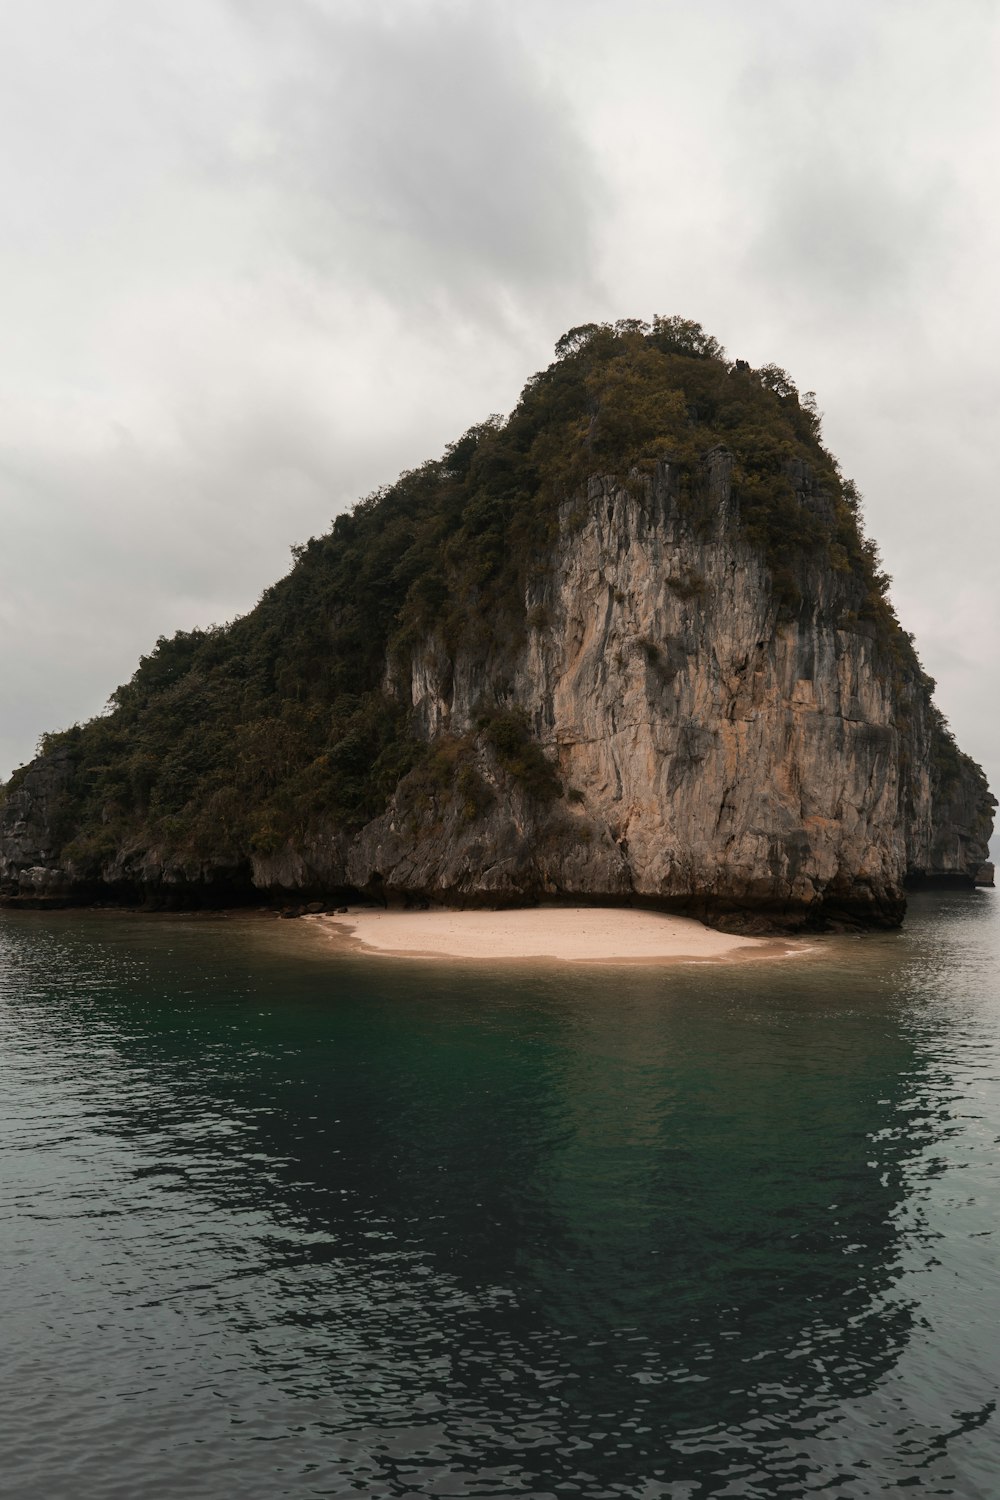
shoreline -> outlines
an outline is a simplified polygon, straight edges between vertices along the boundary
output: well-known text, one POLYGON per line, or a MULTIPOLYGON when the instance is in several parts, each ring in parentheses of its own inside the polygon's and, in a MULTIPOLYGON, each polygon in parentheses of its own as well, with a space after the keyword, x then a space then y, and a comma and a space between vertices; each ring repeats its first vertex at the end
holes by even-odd
POLYGON ((481 963, 550 962, 577 964, 615 964, 726 963, 792 957, 813 947, 790 938, 746 936, 719 932, 690 917, 632 908, 544 906, 496 910, 476 909, 419 911, 352 906, 342 913, 309 916, 335 950, 381 957, 481 963))

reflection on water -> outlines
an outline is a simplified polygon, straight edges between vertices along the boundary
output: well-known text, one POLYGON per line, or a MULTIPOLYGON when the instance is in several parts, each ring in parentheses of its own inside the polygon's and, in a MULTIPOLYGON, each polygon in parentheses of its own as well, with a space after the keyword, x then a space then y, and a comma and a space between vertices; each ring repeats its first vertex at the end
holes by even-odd
POLYGON ((996 1265, 1000 927, 993 895, 922 897, 904 934, 826 941, 801 961, 721 967, 491 971, 330 955, 311 928, 260 920, 6 914, 0 920, 4 1197, 2 1206, 4 1475, 18 1497, 528 1496, 869 1496, 907 1488, 963 1497, 995 1495, 996 1265))

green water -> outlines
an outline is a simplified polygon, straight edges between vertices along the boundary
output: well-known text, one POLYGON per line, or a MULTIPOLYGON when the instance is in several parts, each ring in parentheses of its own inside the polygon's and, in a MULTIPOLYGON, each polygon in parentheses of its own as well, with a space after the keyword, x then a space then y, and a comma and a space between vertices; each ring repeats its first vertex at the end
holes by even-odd
POLYGON ((334 955, 311 923, 71 913, 0 915, 2 1412, 0 1488, 20 1498, 358 1496, 718 1496, 998 1495, 1000 1108, 1000 916, 993 892, 918 899, 903 934, 825 940, 801 960, 721 966, 494 970, 334 955))

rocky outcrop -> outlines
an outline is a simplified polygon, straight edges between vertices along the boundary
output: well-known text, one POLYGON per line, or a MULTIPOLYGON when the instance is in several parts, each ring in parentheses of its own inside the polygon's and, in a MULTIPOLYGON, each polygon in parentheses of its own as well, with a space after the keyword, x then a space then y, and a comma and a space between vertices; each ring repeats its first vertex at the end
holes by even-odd
POLYGON ((29 766, 20 785, 8 793, 0 814, 0 873, 8 899, 17 898, 28 904, 71 897, 76 884, 72 872, 60 868, 59 853, 66 836, 65 796, 72 769, 72 757, 65 751, 39 758, 29 766))
MULTIPOLYGON (((416 732, 435 750, 448 774, 430 775, 425 764, 401 781, 384 814, 350 835, 320 820, 303 840, 251 861, 164 861, 151 848, 115 849, 101 871, 107 890, 243 896, 256 892, 412 894, 453 903, 510 903, 541 899, 640 901, 692 912, 729 925, 895 924, 902 918, 906 884, 945 879, 972 886, 986 855, 994 804, 980 772, 949 740, 919 670, 864 613, 856 579, 824 562, 806 566, 796 608, 779 607, 765 563, 740 526, 729 455, 719 448, 706 459, 698 518, 680 502, 675 471, 663 460, 652 476, 593 477, 585 493, 561 507, 557 540, 528 577, 524 631, 487 630, 449 647, 436 633, 385 662, 385 692, 406 703, 416 732), (530 777, 531 756, 490 733, 497 716, 554 766, 562 794, 530 777)), ((85 892, 87 884, 60 860, 56 813, 64 766, 43 757, 8 798, 0 822, 0 876, 9 894, 85 892)), ((801 464, 795 474, 798 503, 821 512, 828 500, 801 464)))
MULTIPOLYGON (((524 708, 534 736, 555 762, 568 796, 543 812, 507 787, 487 749, 479 748, 477 769, 497 798, 489 815, 464 825, 455 809, 440 806, 415 830, 405 793, 355 842, 347 863, 351 882, 362 887, 375 870, 390 889, 421 889, 446 900, 544 896, 634 898, 660 902, 731 921, 751 916, 790 923, 836 920, 894 923, 901 918, 906 881, 941 876, 971 885, 986 848, 993 803, 982 779, 967 761, 943 785, 934 768, 937 721, 921 683, 906 678, 877 632, 852 618, 852 594, 836 573, 817 569, 802 589, 809 602, 795 617, 779 621, 764 565, 736 527, 727 454, 718 451, 708 462, 711 526, 698 536, 677 505, 667 463, 652 480, 594 478, 583 511, 578 501, 564 507, 554 565, 543 573, 527 601, 532 630, 513 664, 461 648, 452 657, 433 639, 413 658, 409 686, 414 713, 426 735, 469 735, 482 715, 484 691, 524 708)), ((824 502, 802 475, 802 504, 824 502)))

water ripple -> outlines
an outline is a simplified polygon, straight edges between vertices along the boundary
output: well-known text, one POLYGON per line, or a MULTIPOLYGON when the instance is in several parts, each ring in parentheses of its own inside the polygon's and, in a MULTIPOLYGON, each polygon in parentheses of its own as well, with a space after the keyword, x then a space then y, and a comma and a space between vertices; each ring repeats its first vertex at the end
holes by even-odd
POLYGON ((682 971, 494 972, 336 960, 293 924, 72 914, 0 917, 3 1315, 3 1474, 18 1498, 298 1496, 669 1497, 876 1496, 907 1488, 933 1495, 993 1496, 1000 1355, 995 1354, 1000 1045, 998 927, 991 895, 924 898, 905 935, 827 941, 801 963, 682 971))

